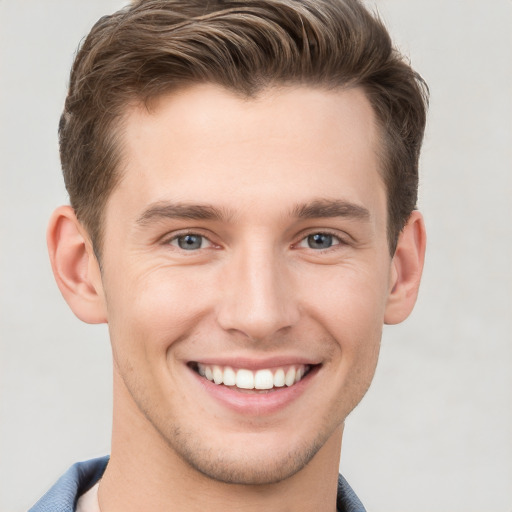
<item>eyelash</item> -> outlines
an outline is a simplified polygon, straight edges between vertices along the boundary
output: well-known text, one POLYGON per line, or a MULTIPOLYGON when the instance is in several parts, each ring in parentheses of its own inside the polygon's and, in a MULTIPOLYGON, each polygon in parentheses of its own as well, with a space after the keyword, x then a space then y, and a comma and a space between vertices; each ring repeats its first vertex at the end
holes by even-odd
POLYGON ((195 252, 196 250, 203 249, 219 247, 215 243, 211 241, 209 237, 202 233, 197 231, 186 231, 175 234, 171 237, 164 240, 164 245, 171 245, 177 249, 186 252, 195 252), (198 249, 194 250, 191 249, 189 250, 179 247, 178 240, 188 236, 201 238, 202 242, 206 241, 209 245, 208 247, 199 247, 198 249), (173 244, 174 241, 177 244, 173 244))
POLYGON ((324 235, 332 237, 335 242, 330 247, 324 248, 320 248, 314 249, 310 247, 303 247, 306 249, 310 249, 315 251, 313 252, 321 253, 332 250, 336 250, 337 246, 345 246, 349 244, 338 232, 334 232, 330 230, 321 229, 319 230, 313 230, 301 235, 300 239, 295 244, 294 242, 293 247, 297 247, 301 248, 299 244, 307 243, 308 238, 312 236, 319 235, 324 235))
MULTIPOLYGON (((291 245, 292 248, 299 248, 310 249, 318 253, 334 250, 339 246, 343 246, 348 245, 347 241, 337 233, 335 233, 329 230, 314 230, 302 234, 299 240, 291 245), (308 244, 308 238, 316 235, 331 236, 334 242, 330 247, 323 248, 301 247, 302 243, 308 244)), ((194 231, 190 230, 174 234, 173 236, 164 240, 164 245, 170 245, 183 252, 188 252, 192 253, 202 249, 219 248, 219 245, 215 244, 208 236, 198 231, 194 231), (178 240, 188 236, 201 238, 202 243, 200 247, 193 249, 186 249, 178 245, 178 240), (202 246, 205 240, 209 245, 205 247, 202 246)))

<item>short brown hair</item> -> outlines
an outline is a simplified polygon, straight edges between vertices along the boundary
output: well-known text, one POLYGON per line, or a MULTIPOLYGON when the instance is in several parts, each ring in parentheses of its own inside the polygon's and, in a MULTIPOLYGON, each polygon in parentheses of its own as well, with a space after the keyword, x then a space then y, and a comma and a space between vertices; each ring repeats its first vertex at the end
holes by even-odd
POLYGON ((179 86, 203 82, 214 83, 249 97, 272 85, 302 84, 323 87, 359 87, 364 90, 374 110, 381 132, 382 176, 387 189, 388 205, 388 234, 390 253, 394 253, 398 236, 416 205, 418 182, 418 159, 426 121, 427 87, 419 76, 393 47, 386 29, 378 18, 370 14, 358 0, 140 0, 110 16, 103 17, 96 23, 78 51, 71 73, 69 90, 59 127, 61 160, 66 187, 77 216, 87 229, 98 255, 102 250, 102 213, 109 195, 118 182, 121 173, 119 164, 122 151, 119 141, 120 120, 128 104, 147 101, 179 86))

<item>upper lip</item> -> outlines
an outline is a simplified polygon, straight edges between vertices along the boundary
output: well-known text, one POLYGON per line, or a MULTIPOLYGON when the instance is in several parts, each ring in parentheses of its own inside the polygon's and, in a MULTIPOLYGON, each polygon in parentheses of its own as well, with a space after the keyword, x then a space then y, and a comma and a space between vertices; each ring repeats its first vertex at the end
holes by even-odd
POLYGON ((269 369, 292 365, 308 365, 312 366, 321 363, 317 359, 307 358, 309 357, 279 355, 281 356, 276 356, 263 358, 245 357, 209 357, 190 360, 188 364, 199 363, 209 366, 215 365, 222 367, 229 366, 233 368, 241 368, 256 371, 262 369, 269 369))

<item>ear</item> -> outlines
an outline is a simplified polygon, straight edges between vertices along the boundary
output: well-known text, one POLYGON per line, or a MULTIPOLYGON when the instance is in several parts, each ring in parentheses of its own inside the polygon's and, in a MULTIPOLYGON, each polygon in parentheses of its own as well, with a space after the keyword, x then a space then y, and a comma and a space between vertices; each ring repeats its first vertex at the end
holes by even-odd
POLYGON ((68 206, 61 206, 52 214, 47 231, 47 242, 52 269, 58 286, 64 298, 76 316, 81 320, 87 323, 105 323, 107 319, 100 268, 92 247, 92 244, 84 228, 78 220, 72 207, 68 206))
POLYGON ((394 256, 392 260, 390 291, 387 302, 384 320, 385 324, 397 324, 406 319, 412 311, 417 298, 423 268, 426 245, 426 233, 423 218, 420 212, 413 211, 406 225, 400 234, 394 256))

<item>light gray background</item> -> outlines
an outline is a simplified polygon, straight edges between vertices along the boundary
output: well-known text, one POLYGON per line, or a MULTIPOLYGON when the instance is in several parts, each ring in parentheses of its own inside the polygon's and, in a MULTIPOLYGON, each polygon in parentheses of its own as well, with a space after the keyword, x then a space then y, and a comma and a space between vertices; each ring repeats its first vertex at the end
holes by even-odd
MULTIPOLYGON (((346 422, 341 468, 371 512, 512 512, 512 85, 512 0, 375 0, 368 3, 376 4, 397 42, 430 84, 432 97, 428 131, 423 152, 420 206, 426 217, 429 242, 424 281, 416 311, 404 325, 385 329, 381 358, 375 381, 365 400, 346 422)), ((66 90, 68 72, 77 43, 99 16, 119 8, 121 0, 0 0, 0 327, 0 511, 20 512, 33 503, 72 462, 109 452, 111 396, 110 357, 106 327, 85 326, 73 317, 55 287, 47 259, 43 232, 53 207, 66 201, 59 168, 56 129, 66 90)))

